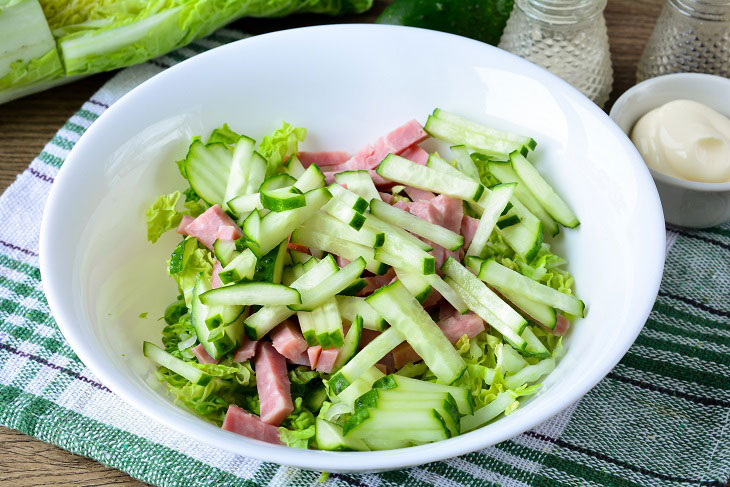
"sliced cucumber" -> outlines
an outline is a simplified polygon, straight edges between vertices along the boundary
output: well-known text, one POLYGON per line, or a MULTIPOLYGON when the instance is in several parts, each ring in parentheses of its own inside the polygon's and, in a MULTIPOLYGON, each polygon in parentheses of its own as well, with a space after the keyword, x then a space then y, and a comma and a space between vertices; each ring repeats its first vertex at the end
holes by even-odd
POLYGON ((387 325, 386 321, 366 302, 364 298, 359 297, 338 295, 336 298, 342 318, 353 324, 358 316, 363 320, 363 328, 376 331, 383 331, 387 325))
POLYGON ((307 192, 319 188, 324 187, 326 183, 325 176, 317 165, 311 164, 297 179, 294 187, 303 192, 307 192))
POLYGON ((250 213, 255 210, 262 210, 264 207, 261 201, 261 197, 260 193, 254 193, 252 194, 238 196, 228 201, 227 204, 228 208, 239 218, 250 213))
POLYGON ((357 411, 343 426, 344 437, 405 440, 419 442, 428 442, 437 441, 449 438, 451 434, 443 418, 435 409, 419 409, 411 411, 384 410, 365 408, 357 411))
POLYGON ((549 351, 534 333, 528 325, 522 333, 522 337, 528 343, 524 354, 530 356, 542 359, 549 358, 551 355, 549 351))
POLYGON ((259 305, 266 306, 289 305, 297 304, 301 303, 300 293, 295 289, 279 284, 256 282, 245 282, 210 290, 200 295, 201 302, 206 305, 259 305))
POLYGON ((220 271, 219 276, 222 283, 226 284, 243 280, 251 280, 254 278, 257 262, 255 255, 248 248, 235 257, 220 271))
POLYGON ((486 247, 487 243, 502 212, 512 196, 516 185, 517 184, 511 183, 509 184, 501 184, 492 188, 488 192, 487 196, 481 203, 483 208, 483 212, 471 243, 465 255, 481 257, 485 257, 486 247))
POLYGON ((427 252, 434 250, 431 246, 401 228, 391 224, 387 223, 371 214, 367 214, 367 219, 363 227, 375 233, 383 233, 389 238, 402 240, 427 252))
POLYGON ((478 201, 485 188, 479 183, 472 180, 457 178, 451 175, 425 167, 393 154, 389 154, 380 164, 376 171, 379 175, 392 181, 456 198, 469 201, 478 201))
POLYGON ((542 177, 530 162, 521 153, 512 153, 510 157, 514 171, 524 182, 531 192, 538 200, 548 213, 559 223, 569 228, 575 228, 580 223, 577 217, 565 202, 542 177))
POLYGON ((513 196, 510 201, 514 210, 521 220, 519 224, 513 225, 503 229, 499 230, 504 239, 511 248, 528 262, 532 261, 539 251, 543 242, 544 235, 541 221, 536 217, 518 200, 513 196))
POLYGON ((365 222, 366 220, 366 216, 349 206, 349 204, 342 201, 342 200, 333 198, 330 202, 325 205, 322 209, 325 212, 356 230, 360 230, 365 222))
POLYGON ((340 426, 320 418, 316 419, 315 439, 319 449, 333 451, 370 451, 369 447, 362 440, 350 437, 345 437, 340 426))
POLYGON ((216 240, 213 245, 213 247, 216 258, 223 267, 226 267, 239 253, 237 252, 236 245, 234 241, 224 240, 216 240))
POLYGON ((246 187, 243 194, 250 194, 259 192, 261 186, 266 178, 266 172, 268 164, 265 158, 259 152, 254 152, 248 170, 248 175, 246 187))
POLYGON ((339 185, 346 186, 348 190, 360 196, 369 202, 374 199, 381 200, 381 198, 368 171, 359 170, 357 171, 346 171, 335 174, 335 180, 339 185))
POLYGON ((332 371, 335 372, 339 370, 351 360, 357 353, 358 346, 361 338, 363 326, 363 318, 358 315, 345 336, 344 342, 333 367, 332 371))
MULTIPOLYGON (((498 291, 507 299, 518 308, 527 315, 527 318, 535 320, 539 323, 553 330, 557 323, 557 314, 554 308, 536 301, 531 298, 508 289, 496 286, 492 286, 498 291)), ((478 274, 481 267, 481 262, 475 271, 478 274)))
POLYGON ((211 205, 217 204, 223 205, 225 201, 227 183, 232 161, 232 152, 222 143, 216 143, 205 145, 201 140, 195 140, 190 147, 184 163, 185 171, 190 185, 201 198, 211 205))
MULTIPOLYGON (((335 299, 331 298, 326 300, 323 304, 315 309, 311 312, 317 341, 323 349, 337 348, 342 346, 344 337, 343 332, 342 319, 335 299)), ((306 312, 298 312, 298 316, 302 317, 300 315, 306 312)))
POLYGON ((451 386, 432 382, 428 382, 412 378, 392 374, 376 380, 373 384, 373 388, 390 389, 397 389, 403 391, 415 393, 422 393, 445 392, 450 394, 454 399, 461 414, 472 414, 474 410, 474 400, 468 387, 451 386))
POLYGON ((352 359, 330 378, 329 383, 330 395, 338 395, 347 388, 366 371, 372 367, 382 358, 406 339, 399 331, 394 328, 390 328, 379 335, 355 355, 352 359))
MULTIPOLYGON (((222 325, 226 325, 231 323, 239 317, 245 308, 239 305, 214 305, 212 306, 208 306, 208 311, 206 315, 205 322, 208 329, 211 330, 211 335, 209 337, 209 341, 214 341, 212 337, 212 330, 216 329, 222 325)), ((221 335, 224 330, 220 330, 221 335)))
POLYGON ((292 155, 286 163, 285 162, 284 168, 287 174, 288 174, 298 180, 304 173, 305 169, 301 162, 296 155, 292 155))
POLYGON ((261 197, 261 202, 264 208, 272 211, 279 212, 300 208, 306 206, 306 198, 299 190, 293 187, 289 187, 287 188, 282 188, 269 191, 262 191, 259 193, 261 197))
POLYGON ((425 275, 433 275, 435 272, 435 258, 430 254, 412 245, 408 242, 398 239, 392 239, 386 238, 382 246, 376 249, 374 254, 376 259, 388 265, 400 268, 425 275))
POLYGON ((254 153, 255 141, 247 136, 240 136, 236 142, 233 152, 231 164, 225 191, 224 202, 228 202, 237 196, 245 193, 250 168, 254 153))
POLYGON ((312 231, 324 233, 336 238, 344 239, 365 246, 375 248, 382 246, 385 239, 385 233, 377 233, 368 228, 362 227, 358 231, 338 219, 325 212, 320 212, 311 218, 300 227, 304 231, 312 231))
POLYGON ((192 293, 191 314, 191 321, 199 342, 204 348, 209 355, 215 359, 221 358, 224 354, 238 346, 241 336, 242 329, 242 324, 237 321, 230 325, 226 326, 220 330, 218 336, 214 336, 215 340, 210 340, 212 330, 209 329, 206 320, 210 311, 208 306, 201 302, 200 297, 203 293, 210 290, 210 283, 198 277, 192 293))
POLYGON ((351 261, 361 257, 365 260, 367 270, 376 274, 383 274, 387 272, 388 266, 379 261, 375 260, 374 249, 342 239, 333 237, 324 233, 312 231, 304 231, 300 228, 292 233, 290 242, 294 244, 301 245, 313 249, 317 249, 334 254, 351 261))
POLYGON ((471 157, 467 148, 463 145, 450 146, 450 149, 455 158, 458 169, 468 177, 476 181, 480 181, 479 170, 471 157))
POLYGON ((312 256, 308 254, 296 250, 290 249, 289 252, 291 256, 291 258, 294 264, 306 262, 312 258, 312 256))
POLYGON ((357 296, 363 289, 367 287, 367 282, 364 278, 359 278, 338 294, 344 296, 357 296))
POLYGON ((515 195, 542 223, 545 230, 553 236, 557 235, 560 230, 558 225, 531 192, 526 185, 515 172, 510 162, 488 162, 488 168, 491 174, 502 183, 517 183, 515 190, 515 195))
POLYGON ((288 256, 287 249, 288 240, 283 240, 280 244, 269 252, 264 256, 256 261, 255 271, 253 280, 260 282, 270 282, 276 284, 282 283, 283 269, 288 256))
POLYGON ((205 385, 213 378, 191 363, 181 360, 165 351, 161 348, 149 342, 143 341, 143 355, 158 364, 178 374, 194 384, 205 385))
POLYGON ((366 263, 362 257, 359 257, 353 261, 336 273, 328 277, 319 283, 313 288, 303 289, 301 292, 301 301, 290 304, 290 309, 297 311, 311 311, 320 306, 329 299, 333 297, 344 289, 360 276, 365 269, 366 263))
POLYGON ((396 275, 398 278, 404 285, 410 294, 416 298, 421 304, 428 298, 432 291, 432 287, 422 274, 411 272, 401 269, 395 268, 396 275))
POLYGON ((510 391, 505 391, 498 394, 494 400, 478 410, 473 415, 461 417, 461 431, 466 432, 477 428, 485 424, 503 413, 515 400, 515 395, 510 391))
POLYGON ((350 208, 359 213, 363 213, 368 209, 369 203, 364 199, 355 193, 345 188, 339 184, 335 183, 328 186, 328 190, 333 194, 333 199, 338 201, 350 208))
POLYGON ((452 287, 436 274, 422 277, 430 283, 434 290, 440 293, 443 298, 448 302, 461 314, 468 313, 469 309, 457 290, 452 287))
POLYGON ((449 257, 441 268, 447 277, 446 282, 459 291, 469 308, 502 334, 514 347, 520 350, 525 350, 526 342, 519 336, 527 325, 527 321, 502 300, 473 274, 454 259, 449 257))
POLYGON ((399 330, 437 378, 443 383, 450 384, 459 379, 466 369, 466 365, 461 357, 445 336, 439 327, 399 280, 382 288, 365 300, 384 317, 393 328, 399 330))
POLYGON ((371 213, 380 219, 386 222, 425 238, 443 247, 453 251, 457 250, 464 244, 464 238, 459 234, 445 228, 439 225, 434 224, 400 209, 378 200, 371 201, 371 213))
POLYGON ((377 367, 373 366, 367 369, 352 383, 338 394, 331 397, 333 403, 343 403, 351 407, 350 412, 354 411, 354 403, 357 398, 371 389, 374 383, 385 376, 377 367))
POLYGON ((491 285, 529 298, 542 304, 556 308, 573 315, 581 317, 585 316, 585 306, 583 302, 575 297, 558 291, 531 279, 492 260, 488 260, 483 263, 478 277, 491 285))

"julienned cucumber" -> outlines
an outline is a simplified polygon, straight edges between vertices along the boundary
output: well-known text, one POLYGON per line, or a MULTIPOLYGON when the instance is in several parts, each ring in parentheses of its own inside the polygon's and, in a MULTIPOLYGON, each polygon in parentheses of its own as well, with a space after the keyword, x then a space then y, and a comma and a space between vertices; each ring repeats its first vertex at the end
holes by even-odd
POLYGON ((377 331, 383 331, 387 325, 386 321, 361 297, 338 295, 336 298, 342 318, 353 323, 359 315, 362 319, 364 328, 377 331))
POLYGON ((334 254, 351 261, 361 257, 365 260, 367 270, 376 274, 381 275, 388 271, 389 266, 379 261, 375 260, 374 249, 320 232, 310 231, 304 231, 300 228, 292 233, 290 242, 294 244, 301 245, 313 249, 317 249, 334 254))
POLYGON ((429 368, 442 383, 450 384, 459 379, 466 369, 466 365, 462 358, 447 339, 439 327, 399 280, 382 288, 365 300, 384 317, 393 328, 398 330, 423 360, 429 368))
POLYGON ((225 195, 223 201, 227 202, 233 198, 241 194, 245 194, 249 172, 254 154, 255 140, 245 136, 240 136, 237 141, 233 151, 231 164, 226 186, 225 195))
POLYGON ((454 399, 461 414, 472 414, 474 409, 474 401, 469 388, 465 387, 451 386, 429 382, 393 374, 377 379, 373 384, 373 388, 390 389, 396 389, 406 392, 421 393, 445 392, 450 394, 454 399))
POLYGON ((427 275, 431 275, 435 273, 435 258, 430 254, 416 247, 405 241, 398 239, 390 239, 386 237, 383 245, 375 250, 375 258, 380 261, 391 266, 406 269, 416 273, 427 275))
POLYGON ((363 439, 368 438, 406 440, 419 443, 437 441, 449 438, 451 434, 443 418, 435 409, 397 410, 386 410, 364 408, 357 411, 343 426, 343 432, 346 437, 358 438, 363 439))
POLYGON ((339 370, 351 360, 357 353, 358 346, 361 338, 363 326, 363 320, 361 316, 357 316, 355 320, 348 331, 334 365, 332 369, 334 373, 339 370))
POLYGON ((257 282, 244 282, 210 290, 205 292, 200 295, 200 301, 206 305, 262 305, 266 306, 287 305, 293 305, 301 303, 300 291, 280 284, 257 282))
POLYGON ((180 375, 194 384, 205 385, 213 378, 201 370, 190 363, 179 359, 163 350, 159 347, 149 342, 143 341, 143 355, 160 365, 180 375))
POLYGON ((516 183, 499 185, 490 189, 486 197, 482 199, 483 213, 471 243, 465 255, 470 255, 482 257, 485 252, 487 243, 502 212, 512 196, 516 183))
POLYGON ((537 282, 502 265, 493 260, 488 260, 483 263, 478 277, 491 285, 522 295, 545 305, 553 307, 576 316, 583 317, 585 312, 585 306, 583 302, 573 296, 561 292, 537 282))
POLYGON ((359 439, 344 436, 341 426, 317 417, 316 422, 316 433, 315 437, 318 448, 331 451, 369 451, 367 444, 359 439))
POLYGON ((366 264, 364 258, 358 257, 354 261, 319 283, 313 288, 305 289, 301 291, 301 301, 289 305, 290 309, 297 311, 310 311, 322 305, 327 300, 333 297, 344 289, 360 276, 365 269, 366 264))
POLYGON ((376 171, 382 177, 399 183, 415 187, 424 190, 431 191, 467 201, 478 201, 484 190, 481 184, 472 180, 459 178, 415 163, 394 154, 389 154, 380 164, 376 171))
POLYGON ((302 225, 302 231, 314 231, 324 233, 336 238, 344 239, 365 246, 375 248, 382 246, 385 239, 385 234, 381 232, 377 233, 368 228, 363 227, 358 231, 338 219, 324 212, 319 212, 302 225))
POLYGON ((382 220, 386 222, 404 229, 429 240, 441 246, 453 251, 457 250, 464 244, 464 238, 459 234, 440 226, 429 222, 425 220, 379 200, 373 200, 370 205, 371 213, 382 220))
POLYGON ((219 274, 219 277, 224 284, 235 282, 242 280, 252 280, 254 277, 257 265, 257 260, 254 254, 248 248, 235 257, 227 264, 223 267, 219 274))
POLYGON ((381 200, 381 198, 375 186, 371 177, 367 171, 361 170, 356 171, 347 171, 335 174, 335 180, 339 185, 346 186, 348 190, 362 197, 367 202, 369 202, 373 199, 381 200))

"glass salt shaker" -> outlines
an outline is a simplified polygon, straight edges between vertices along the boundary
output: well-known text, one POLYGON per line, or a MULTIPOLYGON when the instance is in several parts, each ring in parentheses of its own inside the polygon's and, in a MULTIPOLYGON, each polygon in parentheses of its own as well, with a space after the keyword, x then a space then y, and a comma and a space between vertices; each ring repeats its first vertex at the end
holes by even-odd
POLYGON ((637 72, 638 81, 664 74, 682 72, 698 72, 730 77, 730 0, 667 0, 640 59, 637 72))
POLYGON ((570 83, 598 105, 603 107, 611 92, 613 77, 606 26, 603 11, 606 5, 606 0, 515 0, 515 6, 504 31, 499 47, 529 60, 547 69, 570 83))

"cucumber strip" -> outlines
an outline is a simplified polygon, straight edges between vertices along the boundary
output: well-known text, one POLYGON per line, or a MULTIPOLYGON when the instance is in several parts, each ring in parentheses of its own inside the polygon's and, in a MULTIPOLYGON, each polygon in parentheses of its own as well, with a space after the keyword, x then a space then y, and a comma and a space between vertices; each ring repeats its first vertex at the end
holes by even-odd
POLYGON ((296 181, 296 179, 289 175, 284 173, 271 176, 264 181, 259 187, 258 192, 269 192, 275 190, 289 187, 293 186, 296 181))
POLYGON ((279 212, 304 207, 306 204, 305 196, 295 188, 289 187, 272 190, 260 191, 261 202, 264 208, 272 211, 279 212))
POLYGON ((317 417, 315 429, 315 439, 318 449, 332 451, 370 451, 370 449, 364 441, 359 439, 344 436, 342 428, 338 425, 317 417))
POLYGON ((517 184, 511 183, 509 184, 501 184, 492 188, 488 192, 487 196, 482 202, 483 212, 471 243, 465 254, 484 258, 486 249, 487 243, 502 212, 512 196, 516 185, 517 184))
POLYGON ((565 202, 544 179, 529 161, 522 154, 516 153, 512 153, 510 158, 514 171, 522 180, 530 191, 538 200, 548 213, 559 223, 569 228, 576 228, 580 223, 577 217, 565 202))
POLYGON ((165 351, 161 348, 149 342, 143 341, 143 355, 147 358, 155 362, 159 365, 168 369, 178 374, 194 384, 201 385, 205 385, 213 378, 191 363, 181 360, 165 351))
POLYGON ((408 441, 407 440, 393 439, 370 438, 362 440, 370 449, 372 451, 391 450, 409 447, 414 445, 414 442, 408 441))
POLYGON ((353 324, 358 316, 363 320, 363 328, 376 331, 383 331, 387 325, 386 321, 366 302, 364 298, 359 297, 338 295, 336 299, 342 318, 353 324))
POLYGON ((396 226, 420 236, 450 250, 455 251, 459 249, 464 243, 464 239, 461 235, 439 225, 434 224, 400 209, 378 200, 371 201, 371 213, 382 220, 396 226))
POLYGON ((525 341, 519 336, 527 325, 527 321, 502 300, 473 274, 454 259, 449 257, 441 268, 447 277, 446 282, 459 291, 469 308, 492 326, 517 348, 521 350, 525 349, 525 341))
MULTIPOLYGON (((320 344, 323 349, 337 348, 343 346, 343 335, 342 320, 336 302, 334 298, 330 298, 321 305, 312 311, 310 317, 314 325, 314 329, 316 334, 316 342, 320 344)), ((307 312, 297 312, 298 316, 307 312)))
POLYGON ((522 144, 522 146, 530 150, 534 150, 537 144, 535 140, 529 137, 498 130, 473 122, 454 113, 438 108, 434 110, 433 115, 436 118, 484 135, 490 137, 500 139, 513 141, 522 144))
MULTIPOLYGON (((283 321, 293 315, 294 311, 290 310, 287 306, 264 306, 245 320, 244 325, 244 329, 248 338, 252 340, 258 340, 283 321)), ((315 286, 322 280, 337 272, 338 268, 332 256, 329 256, 318 263, 312 258, 300 268, 295 267, 292 272, 300 275, 291 283, 290 287, 299 291, 315 286), (310 262, 313 266, 300 274, 299 271, 304 271, 310 262)))
POLYGON ((432 442, 449 438, 451 434, 440 414, 434 409, 423 409, 411 411, 396 411, 373 409, 360 409, 343 426, 344 437, 361 438, 369 438, 405 440, 421 442, 432 442))
MULTIPOLYGON (((516 307, 525 314, 528 319, 534 320, 550 329, 554 329, 557 323, 557 314, 554 308, 534 300, 522 294, 517 293, 508 289, 497 286, 492 286, 516 307)), ((478 274, 481 267, 481 262, 479 262, 475 272, 478 274)))
POLYGON ((353 261, 359 257, 365 259, 367 270, 380 275, 387 272, 388 266, 376 260, 375 261, 374 249, 364 246, 319 232, 309 231, 304 231, 297 229, 292 234, 290 242, 294 244, 305 246, 311 249, 318 249, 344 258, 348 260, 353 261))
POLYGON ((418 300, 422 304, 432 292, 432 287, 422 274, 408 271, 402 269, 394 268, 396 275, 406 288, 410 294, 418 300))
POLYGON ((322 210, 327 213, 356 230, 360 230, 367 219, 362 213, 357 211, 341 200, 333 198, 330 202, 323 206, 322 210))
POLYGON ((353 229, 353 228, 327 213, 321 211, 306 222, 300 227, 304 231, 310 230, 327 234, 333 237, 347 240, 365 246, 375 248, 382 246, 385 239, 385 233, 377 233, 368 228, 363 227, 358 230, 353 229))
POLYGON ((283 269, 288 256, 287 249, 287 241, 283 240, 280 244, 261 258, 257 260, 253 280, 259 282, 270 282, 276 284, 282 283, 283 269))
POLYGON ((446 173, 425 167, 393 154, 389 154, 380 164, 376 170, 379 175, 392 181, 456 198, 469 201, 478 201, 485 187, 473 180, 463 180, 446 173))
POLYGON ((506 215, 499 218, 497 221, 496 225, 500 230, 520 223, 521 219, 514 213, 511 212, 506 215))
POLYGON ((422 278, 429 282, 435 291, 439 292, 444 299, 448 302, 461 314, 468 313, 469 309, 465 302, 457 291, 436 274, 426 276, 422 276, 422 278))
POLYGON ((300 292, 295 289, 279 284, 256 282, 245 282, 210 290, 200 295, 201 302, 206 305, 261 305, 268 306, 301 304, 300 292))
POLYGON ((338 395, 347 388, 367 370, 374 366, 376 363, 406 339, 396 328, 390 328, 379 335, 359 352, 344 366, 330 378, 329 383, 330 395, 338 395))
POLYGON ((473 256, 465 256, 463 261, 463 265, 469 269, 473 274, 478 275, 482 265, 485 259, 478 258, 473 256))
POLYGON ((367 219, 363 227, 368 229, 376 233, 384 233, 389 238, 402 240, 427 252, 433 250, 433 247, 411 234, 401 228, 386 222, 376 217, 370 213, 367 215, 367 219))
POLYGON ((393 328, 399 330, 413 348, 424 361, 441 383, 450 384, 459 379, 467 368, 462 358, 447 339, 441 330, 399 280, 382 288, 365 300, 384 317, 393 328))
POLYGON ((319 188, 324 187, 326 183, 324 175, 318 166, 314 164, 312 164, 298 177, 294 187, 303 192, 307 192, 319 188))
POLYGON ((544 229, 553 236, 557 235, 560 230, 559 226, 542 206, 525 184, 514 171, 510 162, 488 162, 488 168, 491 174, 502 183, 517 183, 515 190, 515 196, 542 222, 544 229))
POLYGON ((461 145, 450 146, 450 149, 455 158, 458 169, 468 177, 476 181, 480 181, 479 171, 476 165, 472 159, 466 146, 461 145))
MULTIPOLYGON (((212 330, 221 326, 229 324, 236 320, 240 316, 244 309, 244 307, 239 305, 214 305, 212 306, 208 306, 208 311, 206 315, 205 322, 208 329, 212 331, 212 330)), ((213 339, 209 337, 209 340, 213 341, 213 339)))
POLYGON ((551 354, 549 351, 534 333, 530 327, 526 327, 521 336, 527 342, 527 346, 524 352, 526 355, 542 359, 549 358, 551 354))
POLYGON ((249 169, 253 156, 255 144, 255 140, 243 135, 238 138, 234 148, 231 163, 230 171, 228 176, 225 194, 223 201, 227 202, 239 195, 244 193, 247 184, 249 169))
POLYGON ((451 386, 432 382, 428 382, 395 374, 392 374, 378 379, 373 383, 372 387, 386 389, 397 389, 405 392, 422 393, 445 392, 450 394, 454 399, 461 414, 473 414, 474 408, 474 400, 468 387, 451 386))
POLYGON ((500 415, 515 401, 515 395, 510 391, 505 391, 498 394, 494 400, 485 406, 476 411, 473 416, 465 416, 461 418, 461 431, 464 432, 470 431, 483 425, 500 415))
POLYGON ((499 230, 504 239, 511 248, 529 262, 536 256, 540 249, 543 242, 544 235, 541 221, 535 216, 518 200, 513 196, 510 201, 516 214, 520 217, 521 221, 519 224, 515 225, 499 230))
POLYGON ((356 296, 367 286, 367 282, 364 278, 359 278, 338 294, 338 295, 349 296, 356 296))
POLYGON ((234 241, 224 240, 216 240, 213 245, 214 253, 221 266, 225 267, 239 254, 236 249, 236 245, 234 241))
POLYGON ((354 411, 354 403, 357 398, 371 389, 374 383, 385 376, 377 367, 373 366, 367 369, 352 383, 338 394, 331 397, 331 399, 335 404, 344 403, 350 407, 349 413, 354 411))
POLYGON ((369 203, 364 199, 355 193, 345 188, 339 184, 333 183, 327 187, 332 194, 334 200, 338 200, 343 204, 359 213, 363 213, 368 209, 369 203))
POLYGON ((344 186, 349 190, 365 199, 365 201, 369 202, 374 199, 381 200, 380 194, 377 190, 371 177, 367 171, 361 170, 356 171, 346 171, 335 174, 335 180, 339 185, 344 186))
POLYGON ((438 152, 430 154, 426 164, 426 167, 439 171, 449 173, 458 172, 464 179, 473 180, 439 156, 438 152))
POLYGON ((528 384, 538 381, 543 376, 553 371, 555 367, 555 360, 549 357, 548 359, 542 360, 536 364, 525 367, 513 375, 508 375, 505 379, 505 386, 511 389, 514 389, 524 384, 528 384))
POLYGON ((390 239, 386 238, 381 247, 376 249, 374 255, 376 259, 388 265, 401 268, 425 275, 433 275, 435 272, 435 258, 430 254, 414 246, 407 242, 397 239, 390 239))
POLYGON ((358 315, 348 331, 344 339, 344 342, 333 367, 332 371, 335 372, 339 370, 351 360, 357 353, 358 346, 361 338, 363 326, 363 318, 358 315))
POLYGON ((243 194, 249 194, 258 192, 266 177, 267 163, 266 159, 262 155, 255 151, 254 151, 250 166, 248 170, 248 177, 246 187, 243 194))
POLYGON ((585 316, 585 306, 583 302, 575 297, 561 292, 537 282, 490 259, 484 262, 479 273, 479 278, 491 285, 524 296, 548 306, 556 308, 573 315, 581 317, 585 316))
POLYGON ((308 254, 296 250, 290 249, 292 250, 289 250, 291 257, 292 261, 294 264, 307 262, 308 260, 312 258, 312 256, 308 254))
POLYGON ((247 249, 231 260, 220 272, 219 277, 222 283, 226 284, 243 280, 253 280, 256 269, 257 260, 251 249, 247 249))
POLYGON ((225 192, 232 161, 231 151, 222 143, 214 143, 206 145, 200 140, 195 140, 190 146, 184 164, 186 177, 191 186, 202 199, 211 205, 218 204, 222 206, 225 202, 225 192))
POLYGON ((497 362, 497 366, 501 368, 505 373, 510 374, 516 373, 530 364, 510 345, 501 343, 495 347, 495 354, 497 362))
MULTIPOLYGON (((284 165, 285 172, 289 175, 296 179, 298 179, 305 173, 305 169, 296 155, 292 155, 289 159, 284 165)), ((298 188, 301 189, 304 191, 302 188, 298 188)))
POLYGON ((306 207, 280 212, 270 212, 263 218, 253 216, 259 213, 254 211, 244 223, 243 230, 247 241, 247 245, 259 259, 276 246, 305 221, 316 213, 331 199, 331 195, 326 188, 319 188, 306 193, 306 207), (257 217, 260 222, 256 222, 257 217))
POLYGON ((202 294, 210 289, 210 283, 199 276, 193 289, 191 307, 191 321, 198 340, 210 356, 217 359, 237 346, 240 339, 240 325, 236 322, 227 326, 222 331, 222 336, 216 337, 214 341, 210 340, 211 331, 208 327, 206 320, 209 313, 209 307, 203 304, 199 299, 202 294), (235 335, 229 332, 239 329, 239 334, 235 335))
POLYGON ((260 193, 253 193, 246 195, 238 196, 228 201, 227 206, 236 216, 240 217, 258 209, 259 210, 264 209, 261 199, 260 193))
POLYGON ((301 292, 301 301, 290 304, 290 309, 297 311, 310 311, 322 305, 326 301, 334 296, 344 289, 360 276, 365 269, 366 264, 362 256, 358 258, 334 274, 325 279, 319 283, 313 288, 303 289, 301 292))
POLYGON ((302 334, 308 346, 315 346, 320 344, 317 338, 317 334, 318 322, 321 321, 321 309, 318 308, 311 312, 297 312, 297 316, 302 334))

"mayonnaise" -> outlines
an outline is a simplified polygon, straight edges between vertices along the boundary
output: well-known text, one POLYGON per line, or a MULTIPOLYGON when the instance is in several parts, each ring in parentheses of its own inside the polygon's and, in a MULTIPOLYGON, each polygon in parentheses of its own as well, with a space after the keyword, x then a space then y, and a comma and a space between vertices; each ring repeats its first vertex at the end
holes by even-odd
POLYGON ((631 139, 650 168, 662 173, 689 181, 715 183, 730 182, 730 119, 703 104, 688 100, 675 100, 647 113, 637 122, 632 131, 631 139))

